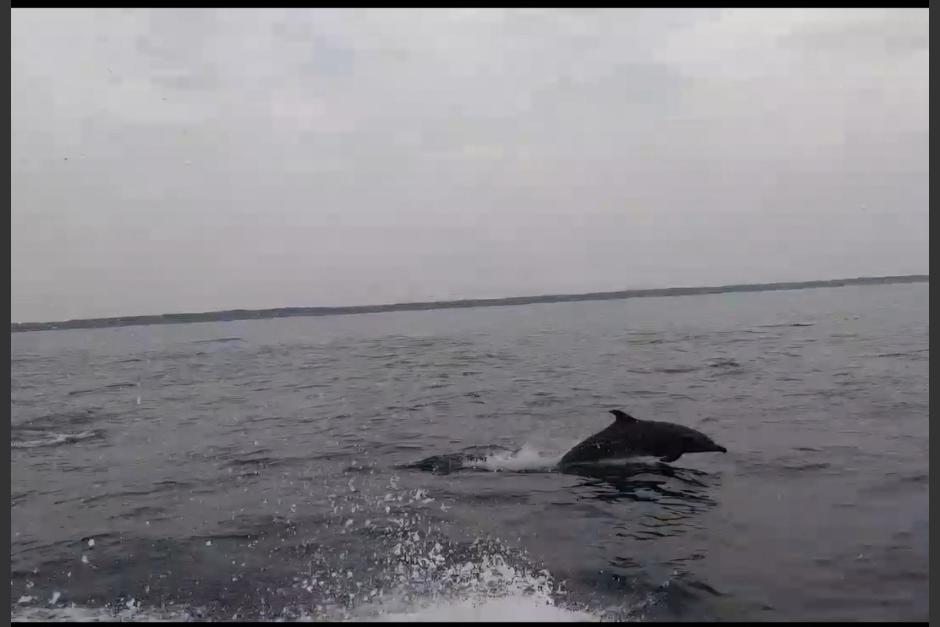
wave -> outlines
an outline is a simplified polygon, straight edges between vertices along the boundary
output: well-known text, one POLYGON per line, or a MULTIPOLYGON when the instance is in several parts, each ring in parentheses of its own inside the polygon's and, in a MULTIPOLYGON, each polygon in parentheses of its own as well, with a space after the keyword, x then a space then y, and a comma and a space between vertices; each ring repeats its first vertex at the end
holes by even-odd
POLYGON ((195 344, 221 343, 226 343, 239 341, 243 341, 243 339, 239 337, 225 337, 221 338, 210 339, 200 340, 196 340, 191 343, 195 344))
POLYGON ((65 603, 59 592, 21 598, 10 614, 13 621, 139 621, 242 620, 254 618, 267 621, 446 621, 485 620, 574 622, 603 620, 604 616, 570 600, 567 592, 548 570, 536 566, 524 552, 492 537, 463 542, 449 539, 432 515, 434 499, 424 490, 401 490, 394 488, 382 497, 363 495, 358 491, 335 495, 333 523, 320 528, 319 533, 332 528, 354 540, 367 533, 382 549, 353 555, 328 548, 313 537, 306 538, 320 547, 309 554, 309 563, 284 590, 289 602, 268 614, 270 604, 262 602, 261 607, 231 607, 208 601, 204 606, 192 601, 184 605, 142 604, 140 600, 124 597, 98 608, 65 603))
POLYGON ((924 353, 929 353, 929 349, 917 349, 912 351, 902 352, 881 353, 869 355, 865 355, 865 357, 873 358, 884 357, 905 357, 913 359, 920 359, 920 356, 924 353))
POLYGON ((127 621, 156 622, 181 622, 195 619, 190 613, 182 610, 176 612, 154 609, 144 609, 132 603, 127 607, 120 609, 83 607, 72 604, 68 606, 56 607, 18 607, 11 610, 11 622, 123 622, 127 621))
POLYGON ((101 387, 95 388, 73 390, 68 392, 68 396, 79 396, 97 393, 112 389, 121 389, 139 387, 139 383, 119 382, 118 383, 108 384, 101 387))
POLYGON ((736 360, 732 358, 714 358, 708 365, 712 368, 739 368, 741 367, 740 363, 736 360))
POLYGON ((15 441, 11 439, 11 448, 16 449, 25 449, 51 446, 55 446, 72 443, 96 437, 100 435, 97 431, 86 431, 72 434, 66 433, 56 433, 46 434, 36 439, 15 441))
MULTIPOLYGON (((348 493, 339 492, 329 498, 334 514, 303 539, 310 551, 304 568, 279 586, 278 598, 233 605, 213 596, 177 604, 159 598, 123 596, 96 608, 83 599, 68 599, 69 590, 28 590, 11 609, 12 621, 67 621, 71 622, 264 620, 269 621, 503 621, 598 622, 631 610, 632 600, 614 607, 596 607, 590 598, 577 599, 552 573, 529 557, 525 551, 492 537, 458 540, 445 531, 436 512, 445 508, 424 490, 398 489, 396 477, 390 477, 386 494, 364 493, 349 486, 348 493)), ((488 446, 491 467, 528 467, 545 458, 539 451, 525 447, 514 453, 488 446)))
POLYGON ((694 372, 701 369, 697 366, 674 366, 672 367, 655 368, 654 371, 663 373, 668 374, 684 374, 694 372))

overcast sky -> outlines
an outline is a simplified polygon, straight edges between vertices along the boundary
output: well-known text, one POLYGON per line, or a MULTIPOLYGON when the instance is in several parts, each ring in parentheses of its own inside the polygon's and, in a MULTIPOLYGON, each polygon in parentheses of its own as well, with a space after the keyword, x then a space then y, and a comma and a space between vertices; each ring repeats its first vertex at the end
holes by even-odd
POLYGON ((928 272, 929 10, 12 10, 12 320, 18 321, 243 308, 339 305, 928 272))

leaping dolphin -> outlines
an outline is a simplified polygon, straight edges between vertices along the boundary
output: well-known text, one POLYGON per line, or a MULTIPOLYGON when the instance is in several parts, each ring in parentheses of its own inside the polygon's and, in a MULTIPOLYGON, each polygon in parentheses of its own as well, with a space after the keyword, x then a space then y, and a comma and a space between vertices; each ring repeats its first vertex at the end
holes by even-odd
POLYGON ((603 430, 589 437, 571 449, 559 462, 559 467, 607 459, 653 456, 659 457, 662 462, 674 462, 686 453, 705 452, 727 452, 726 448, 717 444, 707 436, 691 428, 672 423, 640 420, 633 417, 620 410, 616 409, 609 412, 615 416, 615 422, 603 430))

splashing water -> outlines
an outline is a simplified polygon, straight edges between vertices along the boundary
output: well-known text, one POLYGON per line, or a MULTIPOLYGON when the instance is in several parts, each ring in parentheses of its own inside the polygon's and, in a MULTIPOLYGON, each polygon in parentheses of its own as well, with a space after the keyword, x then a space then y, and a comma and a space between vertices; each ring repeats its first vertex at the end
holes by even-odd
MULTIPOLYGON (((533 565, 524 551, 510 548, 497 539, 487 538, 461 543, 448 539, 439 521, 431 516, 441 505, 424 489, 401 490, 395 476, 380 490, 365 491, 351 486, 330 496, 332 517, 323 528, 305 539, 313 546, 323 547, 312 554, 308 569, 294 577, 290 602, 265 620, 420 621, 518 621, 541 620, 556 622, 597 621, 602 617, 567 602, 566 592, 550 573, 533 565), (363 535, 371 537, 373 551, 363 551, 363 535), (318 534, 333 534, 328 542, 318 534)), ((21 607, 10 615, 16 620, 85 621, 144 621, 226 619, 234 617, 191 607, 146 607, 139 601, 123 599, 106 607, 21 607)), ((524 448, 516 452, 498 452, 479 462, 488 470, 523 470, 543 467, 552 461, 533 449, 524 448)))
POLYGON ((398 468, 429 471, 437 474, 446 474, 469 469, 494 472, 544 472, 553 470, 562 457, 559 452, 546 453, 531 445, 525 444, 519 449, 510 449, 499 446, 475 446, 466 448, 459 452, 431 456, 416 462, 399 466, 398 468))
POLYGON ((518 451, 497 451, 478 461, 472 461, 466 466, 496 472, 505 471, 517 472, 534 471, 545 471, 553 469, 561 459, 562 454, 546 454, 525 443, 518 451))
POLYGON ((343 618, 388 621, 410 620, 415 621, 487 621, 502 620, 517 621, 546 620, 555 622, 596 621, 600 618, 586 611, 566 607, 556 600, 564 591, 547 571, 536 571, 527 567, 497 542, 477 542, 470 546, 467 560, 450 563, 453 553, 437 542, 425 553, 417 541, 399 551, 401 558, 398 569, 399 579, 390 592, 353 609, 343 618))
MULTIPOLYGON (((531 620, 537 617, 546 620, 585 620, 592 615, 562 607, 556 599, 565 593, 549 573, 531 566, 524 554, 507 548, 497 539, 479 539, 469 544, 450 541, 440 527, 427 513, 440 506, 424 489, 405 491, 397 489, 397 480, 390 480, 385 494, 366 498, 361 491, 351 491, 335 499, 332 506, 339 533, 354 536, 366 532, 386 548, 369 556, 332 552, 314 554, 309 575, 295 584, 307 608, 291 618, 319 620, 493 620, 498 619, 531 620)), ((523 456, 509 455, 488 461, 492 465, 508 464, 523 467, 544 465, 544 460, 534 452, 528 451, 523 456)))
MULTIPOLYGON (((499 539, 478 539, 470 543, 450 541, 433 515, 440 505, 424 489, 400 490, 394 477, 382 493, 369 498, 359 491, 338 495, 333 504, 335 526, 341 534, 351 536, 348 550, 314 554, 309 574, 295 583, 301 602, 290 618, 304 620, 434 621, 439 620, 540 620, 561 621, 600 620, 595 615, 564 603, 566 593, 549 572, 533 566, 524 552, 506 547, 499 539), (385 548, 370 555, 355 554, 356 535, 366 533, 385 548)), ((487 462, 493 467, 531 468, 544 466, 546 460, 535 451, 527 450, 518 454, 499 454, 487 462)))

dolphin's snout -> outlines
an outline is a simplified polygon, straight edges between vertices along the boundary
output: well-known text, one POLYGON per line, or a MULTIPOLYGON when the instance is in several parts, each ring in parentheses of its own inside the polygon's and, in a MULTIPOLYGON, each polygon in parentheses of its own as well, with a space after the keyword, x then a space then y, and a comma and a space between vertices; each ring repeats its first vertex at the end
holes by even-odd
POLYGON ((718 451, 719 451, 723 453, 727 453, 727 449, 725 447, 718 445, 716 445, 717 452, 718 451))

